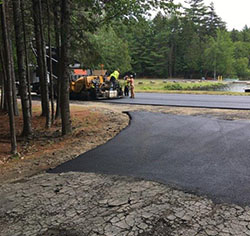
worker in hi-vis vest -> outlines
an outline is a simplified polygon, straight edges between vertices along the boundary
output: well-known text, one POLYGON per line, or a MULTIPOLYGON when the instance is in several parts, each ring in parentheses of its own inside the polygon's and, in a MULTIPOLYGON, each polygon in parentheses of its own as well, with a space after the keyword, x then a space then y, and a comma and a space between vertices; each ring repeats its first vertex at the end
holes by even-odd
POLYGON ((110 81, 113 85, 113 87, 114 89, 116 85, 116 81, 119 79, 120 71, 119 69, 115 70, 110 76, 110 81))

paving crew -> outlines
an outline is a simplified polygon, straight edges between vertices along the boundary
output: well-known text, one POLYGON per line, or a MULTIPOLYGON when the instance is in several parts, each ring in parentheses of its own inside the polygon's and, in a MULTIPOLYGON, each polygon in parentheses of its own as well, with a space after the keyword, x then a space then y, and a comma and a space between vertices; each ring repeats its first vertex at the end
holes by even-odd
POLYGON ((114 71, 110 76, 110 82, 112 83, 114 90, 116 87, 116 85, 118 78, 119 80, 120 70, 118 69, 114 71))

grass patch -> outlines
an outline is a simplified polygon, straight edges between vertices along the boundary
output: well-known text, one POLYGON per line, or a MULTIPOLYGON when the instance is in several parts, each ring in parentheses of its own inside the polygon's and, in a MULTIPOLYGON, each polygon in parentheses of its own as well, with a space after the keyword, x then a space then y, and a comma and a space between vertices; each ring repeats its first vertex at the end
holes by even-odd
POLYGON ((226 85, 225 83, 221 82, 194 81, 190 82, 186 81, 187 82, 177 82, 171 81, 161 80, 157 79, 159 80, 136 80, 136 89, 141 90, 184 90, 191 91, 193 90, 198 91, 202 91, 207 90, 212 91, 225 87, 226 85))
POLYGON ((210 81, 203 81, 199 80, 195 81, 194 80, 190 81, 169 81, 161 79, 150 80, 148 79, 136 79, 135 82, 135 91, 137 92, 141 92, 164 93, 169 93, 192 94, 200 94, 223 95, 238 95, 247 96, 250 94, 242 92, 219 91, 218 90, 226 87, 228 83, 224 82, 210 81))
POLYGON ((206 82, 190 83, 178 82, 179 83, 171 82, 167 82, 166 85, 163 85, 163 90, 184 90, 191 91, 193 90, 198 91, 202 91, 206 90, 211 91, 225 87, 225 84, 221 83, 215 83, 217 82, 212 83, 206 82))
POLYGON ((141 90, 137 89, 136 92, 139 93, 146 93, 144 92, 151 93, 167 93, 172 94, 170 93, 183 94, 198 94, 203 95, 201 94, 208 95, 224 95, 241 96, 248 96, 250 95, 249 93, 239 92, 221 91, 198 91, 192 90, 190 91, 186 90, 180 91, 182 90, 147 90, 149 91, 141 90))

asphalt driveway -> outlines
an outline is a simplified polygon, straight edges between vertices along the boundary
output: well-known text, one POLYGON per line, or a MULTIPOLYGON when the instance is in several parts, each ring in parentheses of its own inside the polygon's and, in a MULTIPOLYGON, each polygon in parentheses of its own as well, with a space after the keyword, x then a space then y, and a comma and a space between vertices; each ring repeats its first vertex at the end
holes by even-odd
POLYGON ((153 105, 170 106, 189 107, 215 108, 227 109, 231 109, 250 110, 250 96, 241 96, 219 95, 208 95, 186 94, 178 94, 156 93, 136 93, 136 98, 132 99, 125 97, 121 99, 116 99, 102 100, 102 102, 114 103, 123 104, 130 104, 153 105))
POLYGON ((250 205, 250 123, 245 121, 231 121, 200 117, 175 115, 145 112, 131 112, 131 125, 112 140, 105 144, 80 156, 74 160, 65 163, 48 172, 57 173, 73 171, 76 172, 91 172, 139 177, 144 179, 157 181, 179 189, 201 195, 205 195, 217 202, 221 202, 236 203, 242 205, 250 205))

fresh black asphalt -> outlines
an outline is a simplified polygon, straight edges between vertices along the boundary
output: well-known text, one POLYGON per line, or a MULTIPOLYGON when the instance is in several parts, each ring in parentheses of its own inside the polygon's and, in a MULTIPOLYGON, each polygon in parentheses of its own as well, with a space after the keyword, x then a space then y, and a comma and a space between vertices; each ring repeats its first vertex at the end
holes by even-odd
POLYGON ((242 205, 250 205, 250 123, 245 121, 231 121, 200 117, 174 115, 158 113, 142 112, 131 112, 131 125, 109 142, 78 157, 74 160, 65 163, 48 172, 57 173, 73 171, 76 172, 91 172, 122 175, 139 177, 144 179, 157 181, 183 190, 201 195, 206 195, 217 202, 221 202, 236 203, 242 205))
POLYGON ((211 95, 207 95, 185 94, 175 94, 153 93, 136 93, 136 98, 132 99, 125 97, 121 99, 117 99, 103 100, 103 102, 113 103, 130 104, 154 105, 176 106, 185 107, 192 107, 213 108, 231 109, 235 109, 250 110, 250 96, 241 96, 211 95))

